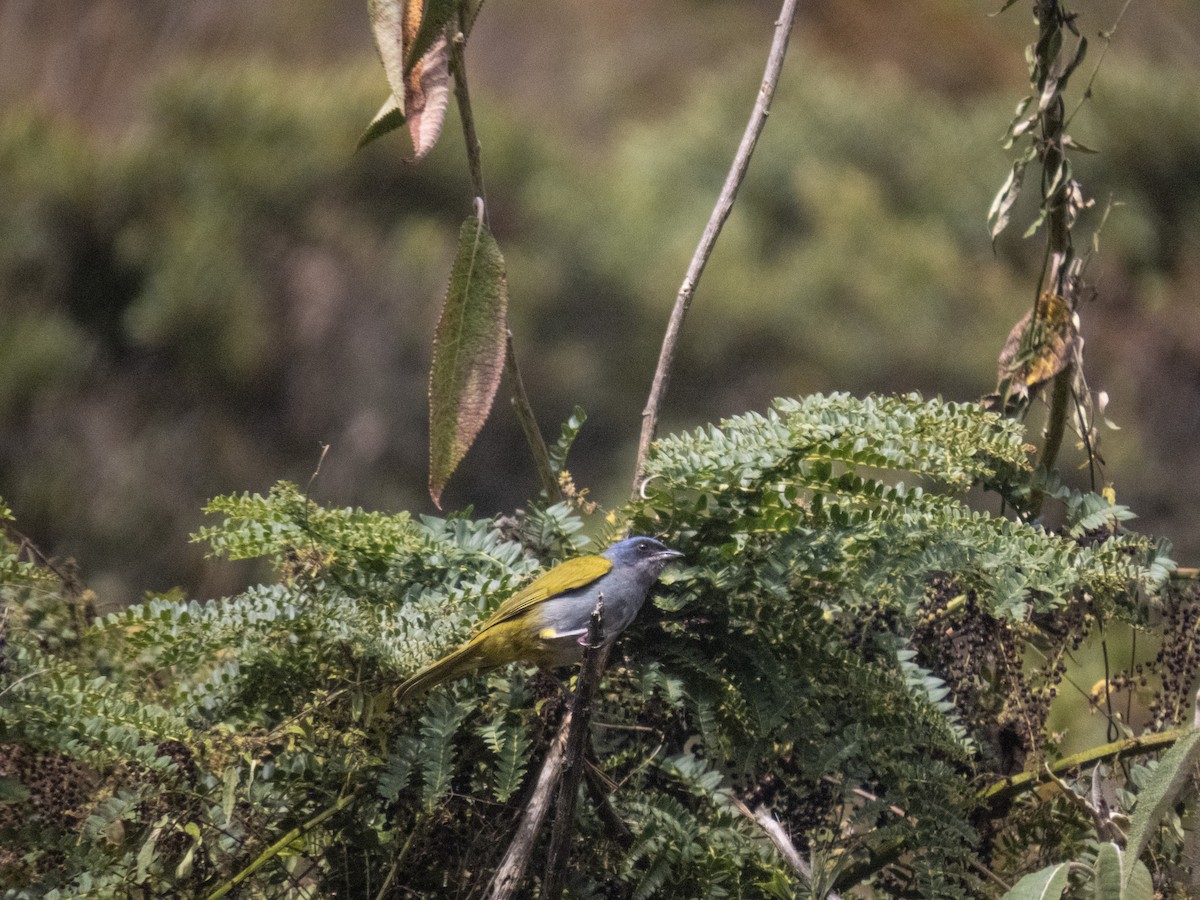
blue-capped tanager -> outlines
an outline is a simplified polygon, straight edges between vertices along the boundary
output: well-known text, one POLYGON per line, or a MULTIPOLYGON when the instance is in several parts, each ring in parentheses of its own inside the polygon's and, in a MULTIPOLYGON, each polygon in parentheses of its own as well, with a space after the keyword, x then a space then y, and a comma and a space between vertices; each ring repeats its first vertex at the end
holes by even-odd
POLYGON ((436 685, 482 669, 492 669, 518 660, 550 668, 579 662, 583 655, 591 614, 602 594, 602 644, 609 644, 632 622, 667 563, 683 555, 651 537, 630 537, 612 545, 600 555, 578 557, 559 564, 504 601, 469 641, 408 679, 396 690, 399 701, 419 694, 436 685))

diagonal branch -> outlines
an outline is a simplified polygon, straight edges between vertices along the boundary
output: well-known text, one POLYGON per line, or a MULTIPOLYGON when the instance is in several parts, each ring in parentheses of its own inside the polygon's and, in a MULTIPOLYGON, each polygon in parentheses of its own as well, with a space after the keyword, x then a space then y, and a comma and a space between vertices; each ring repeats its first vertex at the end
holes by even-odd
POLYGON ((642 423, 633 484, 633 497, 637 497, 640 491, 649 449, 657 430, 662 402, 668 386, 683 320, 692 302, 697 285, 723 226, 731 211, 738 191, 747 171, 751 155, 768 117, 770 105, 779 79, 797 6, 797 0, 784 0, 775 28, 774 35, 757 100, 715 206, 691 261, 676 298, 664 337, 650 393, 642 415, 642 423))
POLYGON ((590 706, 608 659, 611 645, 600 646, 602 597, 598 601, 589 628, 584 658, 578 678, 572 707, 563 718, 556 736, 545 758, 535 786, 504 857, 494 873, 486 896, 487 900, 508 900, 517 894, 525 877, 541 828, 560 780, 568 773, 562 789, 558 793, 558 807, 552 832, 546 875, 547 881, 556 880, 559 886, 558 895, 552 894, 545 883, 541 895, 548 898, 561 895, 561 879, 565 874, 566 854, 564 849, 574 818, 574 799, 578 793, 579 779, 585 763, 583 756, 590 717, 590 706))

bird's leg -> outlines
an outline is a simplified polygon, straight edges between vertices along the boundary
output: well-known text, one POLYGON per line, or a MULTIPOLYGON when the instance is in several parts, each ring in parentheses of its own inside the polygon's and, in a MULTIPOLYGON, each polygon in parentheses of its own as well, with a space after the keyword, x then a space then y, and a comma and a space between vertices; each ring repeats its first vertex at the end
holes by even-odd
POLYGON ((589 648, 598 648, 605 643, 605 636, 603 631, 604 594, 601 590, 598 594, 596 603, 591 615, 590 628, 583 634, 576 640, 585 650, 589 648), (595 632, 594 643, 589 643, 589 637, 595 632))

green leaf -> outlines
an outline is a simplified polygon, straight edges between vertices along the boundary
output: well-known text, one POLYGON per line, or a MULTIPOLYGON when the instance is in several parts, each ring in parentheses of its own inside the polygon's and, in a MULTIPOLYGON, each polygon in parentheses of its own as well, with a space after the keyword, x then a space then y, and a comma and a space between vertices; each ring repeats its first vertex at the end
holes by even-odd
POLYGON ((1058 900, 1066 888, 1069 872, 1069 864, 1060 863, 1027 875, 1019 881, 1003 896, 1002 900, 1058 900))
POLYGON ((394 93, 383 104, 357 142, 356 149, 360 149, 375 140, 403 126, 406 120, 404 113, 394 93))
POLYGON ((0 804, 13 804, 23 802, 30 798, 30 791, 24 784, 14 777, 10 776, 0 776, 0 804))
POLYGON ((136 877, 137 884, 145 881, 149 874, 150 867, 154 860, 156 844, 162 830, 162 826, 155 826, 137 854, 136 861, 137 868, 136 877))
MULTIPOLYGON (((1173 805, 1186 784, 1200 758, 1200 729, 1192 729, 1175 743, 1163 756, 1155 770, 1151 773, 1138 796, 1127 839, 1127 851, 1131 859, 1137 859, 1144 850, 1166 811, 1173 805)), ((1133 873, 1133 868, 1126 875, 1127 885, 1133 873)))
POLYGON ((573 410, 571 416, 563 423, 560 435, 554 446, 549 449, 550 468, 557 474, 563 471, 566 467, 566 461, 571 448, 587 418, 585 410, 580 406, 576 405, 573 410))
POLYGON ((528 764, 530 741, 528 729, 520 722, 503 729, 503 741, 498 753, 499 758, 495 772, 495 798, 497 802, 504 803, 521 787, 528 764))
POLYGON ((451 273, 449 287, 435 335, 434 354, 430 378, 430 456, 429 491, 438 508, 445 485, 487 420, 503 370, 505 357, 507 294, 504 260, 493 237, 477 216, 470 216, 461 228, 457 255, 451 273))
POLYGON ((1026 169, 1029 162, 1028 158, 1023 157, 1015 161, 1009 175, 994 199, 988 214, 988 219, 991 223, 990 233, 993 240, 1002 232, 1009 222, 1011 210, 1020 194, 1026 169))
POLYGON ((433 811, 449 788, 454 766, 454 738, 461 723, 473 706, 470 702, 454 703, 446 694, 442 693, 435 696, 426 715, 421 718, 421 757, 423 782, 422 799, 427 810, 433 811))
POLYGON ((1093 884, 1095 900, 1153 900, 1154 894, 1152 880, 1148 870, 1137 858, 1112 843, 1106 843, 1100 847, 1095 863, 1093 884))

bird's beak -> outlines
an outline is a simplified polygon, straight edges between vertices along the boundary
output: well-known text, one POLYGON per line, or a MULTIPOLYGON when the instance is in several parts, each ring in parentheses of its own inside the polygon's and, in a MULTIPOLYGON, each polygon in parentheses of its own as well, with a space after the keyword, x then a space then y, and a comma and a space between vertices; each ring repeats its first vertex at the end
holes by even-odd
POLYGON ((684 557, 683 553, 679 551, 671 549, 666 549, 655 554, 655 561, 660 560, 665 563, 675 559, 680 559, 684 557))

